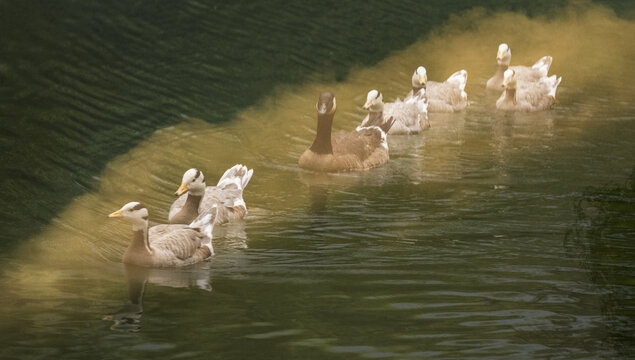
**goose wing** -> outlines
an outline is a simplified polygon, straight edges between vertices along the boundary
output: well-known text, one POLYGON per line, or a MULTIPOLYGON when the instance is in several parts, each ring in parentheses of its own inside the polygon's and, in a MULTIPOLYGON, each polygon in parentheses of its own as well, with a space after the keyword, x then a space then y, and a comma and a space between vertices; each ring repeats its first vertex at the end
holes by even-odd
POLYGON ((216 186, 214 187, 208 187, 199 207, 199 214, 209 211, 212 207, 217 207, 217 214, 215 220, 215 224, 222 224, 231 220, 241 218, 246 214, 246 205, 242 197, 242 189, 232 184, 233 185, 226 186, 222 189, 216 186))
POLYGON ((427 86, 429 102, 434 101, 432 100, 441 101, 451 105, 459 104, 466 101, 466 94, 457 84, 444 82, 445 83, 434 82, 430 81, 427 86))
POLYGON ((518 82, 538 82, 544 78, 543 73, 541 69, 531 67, 523 66, 512 66, 509 68, 515 71, 518 82))
POLYGON ((333 154, 336 156, 352 155, 362 161, 370 157, 377 148, 382 147, 385 142, 385 134, 379 127, 373 126, 374 127, 360 128, 359 130, 350 132, 344 131, 339 131, 332 134, 332 142, 333 154))
POLYGON ((532 64, 532 69, 536 70, 540 73, 542 77, 547 77, 549 69, 552 63, 552 57, 550 56, 545 56, 540 59, 533 65, 532 64))
POLYGON ((200 247, 207 238, 201 230, 191 228, 186 225, 174 224, 162 224, 150 228, 148 233, 150 245, 159 261, 188 262, 196 262, 202 260, 198 258, 201 254, 200 247))
POLYGON ((393 103, 387 103, 385 106, 385 118, 394 118, 395 122, 390 131, 391 134, 408 133, 424 129, 427 124, 427 109, 428 105, 425 98, 420 98, 412 97, 407 101, 403 102, 398 100, 393 103))

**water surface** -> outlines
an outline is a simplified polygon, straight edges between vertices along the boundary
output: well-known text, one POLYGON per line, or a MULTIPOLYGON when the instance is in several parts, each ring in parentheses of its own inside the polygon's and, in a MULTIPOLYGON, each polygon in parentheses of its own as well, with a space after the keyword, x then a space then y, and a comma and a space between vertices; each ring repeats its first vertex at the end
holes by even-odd
POLYGON ((2 357, 65 358, 157 358, 398 358, 629 358, 634 350, 633 220, 635 147, 635 89, 633 85, 635 45, 624 37, 635 33, 635 25, 604 7, 588 5, 569 7, 547 17, 528 17, 518 13, 473 10, 451 18, 447 24, 374 65, 356 67, 335 80, 311 72, 304 82, 274 87, 261 101, 238 112, 223 123, 209 123, 204 114, 179 116, 106 165, 93 179, 95 186, 66 205, 44 229, 3 254, 0 330, 3 336, 2 357), (432 128, 418 136, 390 136, 391 160, 385 166, 362 173, 322 175, 299 171, 296 160, 313 139, 315 128, 315 102, 320 91, 332 90, 339 99, 334 128, 351 130, 365 116, 361 108, 367 91, 379 87, 387 101, 406 94, 414 67, 424 64, 431 80, 441 80, 460 68, 468 69, 469 110, 460 114, 430 116, 432 128), (182 173, 191 166, 200 167, 211 182, 236 162, 256 169, 245 195, 250 215, 242 222, 214 229, 216 256, 210 261, 188 269, 146 271, 122 266, 120 260, 130 235, 130 226, 105 217, 126 202, 136 200, 148 205, 152 223, 164 222, 182 173), (514 51, 512 63, 528 64, 548 53, 555 59, 551 72, 563 76, 555 109, 529 114, 508 114, 495 111, 496 94, 487 94, 483 87, 495 68, 495 51, 503 33, 514 51))

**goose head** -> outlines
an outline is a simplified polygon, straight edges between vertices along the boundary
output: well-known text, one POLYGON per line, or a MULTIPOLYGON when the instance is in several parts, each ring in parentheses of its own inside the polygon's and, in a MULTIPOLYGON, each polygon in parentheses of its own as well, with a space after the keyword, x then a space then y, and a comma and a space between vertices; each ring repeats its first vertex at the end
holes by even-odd
POLYGON ((498 48, 497 57, 497 63, 500 65, 509 65, 511 61, 511 50, 509 46, 505 43, 501 43, 498 48))
POLYGON ((371 112, 378 112, 383 111, 384 105, 383 101, 383 97, 380 91, 374 89, 368 92, 366 103, 363 108, 371 112))
POLYGON ((132 223, 135 230, 147 226, 148 216, 148 211, 145 206, 138 202, 129 202, 120 209, 108 215, 108 217, 113 218, 122 218, 132 223))
POLYGON ((412 79, 412 84, 413 88, 420 88, 424 86, 427 82, 427 74, 426 70, 423 66, 419 66, 415 71, 413 74, 412 79))
POLYGON ((186 171, 183 176, 181 185, 180 186, 175 193, 176 196, 180 196, 187 191, 191 194, 197 196, 202 196, 205 192, 206 185, 203 173, 199 169, 193 168, 186 171))
POLYGON ((502 85, 503 88, 514 89, 516 88, 516 75, 514 70, 509 69, 504 72, 503 84, 502 85))
POLYGON ((328 92, 324 92, 320 94, 320 95, 316 104, 316 108, 319 115, 333 115, 336 110, 336 98, 332 93, 328 92))

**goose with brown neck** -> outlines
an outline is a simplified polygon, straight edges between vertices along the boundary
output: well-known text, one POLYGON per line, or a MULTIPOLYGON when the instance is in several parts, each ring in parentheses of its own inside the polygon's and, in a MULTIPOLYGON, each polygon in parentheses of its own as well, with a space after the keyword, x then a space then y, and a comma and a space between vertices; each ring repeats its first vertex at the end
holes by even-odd
POLYGON ((221 224, 243 218, 247 213, 246 203, 243 199, 243 191, 253 174, 253 169, 249 169, 241 164, 237 164, 226 171, 215 186, 206 186, 204 175, 200 170, 193 168, 186 171, 183 176, 181 185, 175 193, 179 198, 172 204, 168 216, 170 223, 181 224, 187 224, 211 208, 216 208, 215 224, 221 224))
POLYGON ((386 131, 390 130, 391 123, 386 124, 383 130, 380 126, 372 126, 352 131, 339 131, 332 134, 332 127, 336 106, 335 96, 329 92, 323 92, 319 97, 316 105, 317 111, 317 130, 315 138, 312 144, 300 157, 298 163, 301 168, 323 172, 338 172, 364 170, 378 166, 388 161, 389 157, 388 145, 386 141, 386 131))
POLYGON ((148 209, 139 202, 129 202, 120 209, 110 214, 110 218, 122 218, 132 223, 133 233, 132 239, 123 256, 123 263, 149 267, 174 267, 190 265, 205 260, 214 254, 212 243, 212 230, 216 212, 212 210, 198 218, 188 225, 159 225, 148 228, 148 209))
POLYGON ((562 79, 553 75, 538 82, 533 82, 521 84, 513 69, 509 69, 504 72, 503 86, 504 90, 500 97, 496 103, 496 107, 501 110, 510 111, 534 111, 543 110, 551 107, 555 102, 556 90, 562 79))
POLYGON ((427 111, 428 104, 425 95, 425 89, 421 89, 417 92, 417 96, 411 98, 405 101, 398 99, 394 102, 384 103, 382 93, 373 89, 367 95, 367 99, 363 108, 369 112, 362 122, 357 128, 358 130, 366 127, 373 126, 386 127, 387 123, 392 123, 388 130, 388 134, 414 134, 430 128, 427 111))
POLYGON ((512 53, 510 47, 505 43, 501 43, 498 48, 496 60, 497 60, 497 70, 493 77, 488 80, 487 83, 486 88, 490 90, 500 91, 504 78, 504 74, 506 70, 514 70, 520 86, 527 83, 538 82, 547 77, 549 69, 552 63, 552 56, 545 56, 540 59, 533 65, 531 67, 519 65, 514 66, 510 66, 512 53))
POLYGON ((467 79, 467 70, 460 70, 454 73, 444 82, 428 81, 426 68, 420 65, 415 71, 412 77, 412 91, 406 96, 405 101, 408 101, 423 89, 426 93, 429 113, 440 112, 450 113, 464 110, 469 104, 465 90, 467 79))

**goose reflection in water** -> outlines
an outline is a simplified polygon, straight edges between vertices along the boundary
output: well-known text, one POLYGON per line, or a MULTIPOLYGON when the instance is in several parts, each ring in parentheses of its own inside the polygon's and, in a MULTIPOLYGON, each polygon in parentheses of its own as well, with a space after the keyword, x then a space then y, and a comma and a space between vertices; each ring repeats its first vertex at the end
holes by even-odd
POLYGON ((183 269, 173 269, 151 268, 141 267, 133 265, 124 264, 124 272, 128 287, 128 302, 113 314, 103 316, 103 320, 113 321, 114 322, 110 329, 113 330, 127 332, 138 332, 141 328, 141 318, 143 311, 143 300, 145 289, 147 283, 174 288, 189 288, 196 287, 204 291, 212 292, 212 288, 209 277, 209 270, 204 268, 199 265, 191 268, 183 269))
POLYGON ((298 178, 308 189, 310 203, 308 210, 310 214, 322 215, 326 213, 329 197, 334 193, 345 191, 350 188, 371 186, 378 187, 385 185, 385 180, 390 178, 392 169, 385 167, 375 168, 365 172, 326 173, 302 170, 298 173, 298 178))
MULTIPOLYGON (((218 246, 221 251, 225 251, 228 249, 244 249, 248 248, 247 241, 247 233, 245 230, 246 225, 245 220, 241 219, 233 222, 215 226, 213 232, 213 239, 219 239, 215 245, 218 246)), ((252 219, 257 218, 261 216, 261 209, 251 209, 250 213, 247 216, 252 219)))

